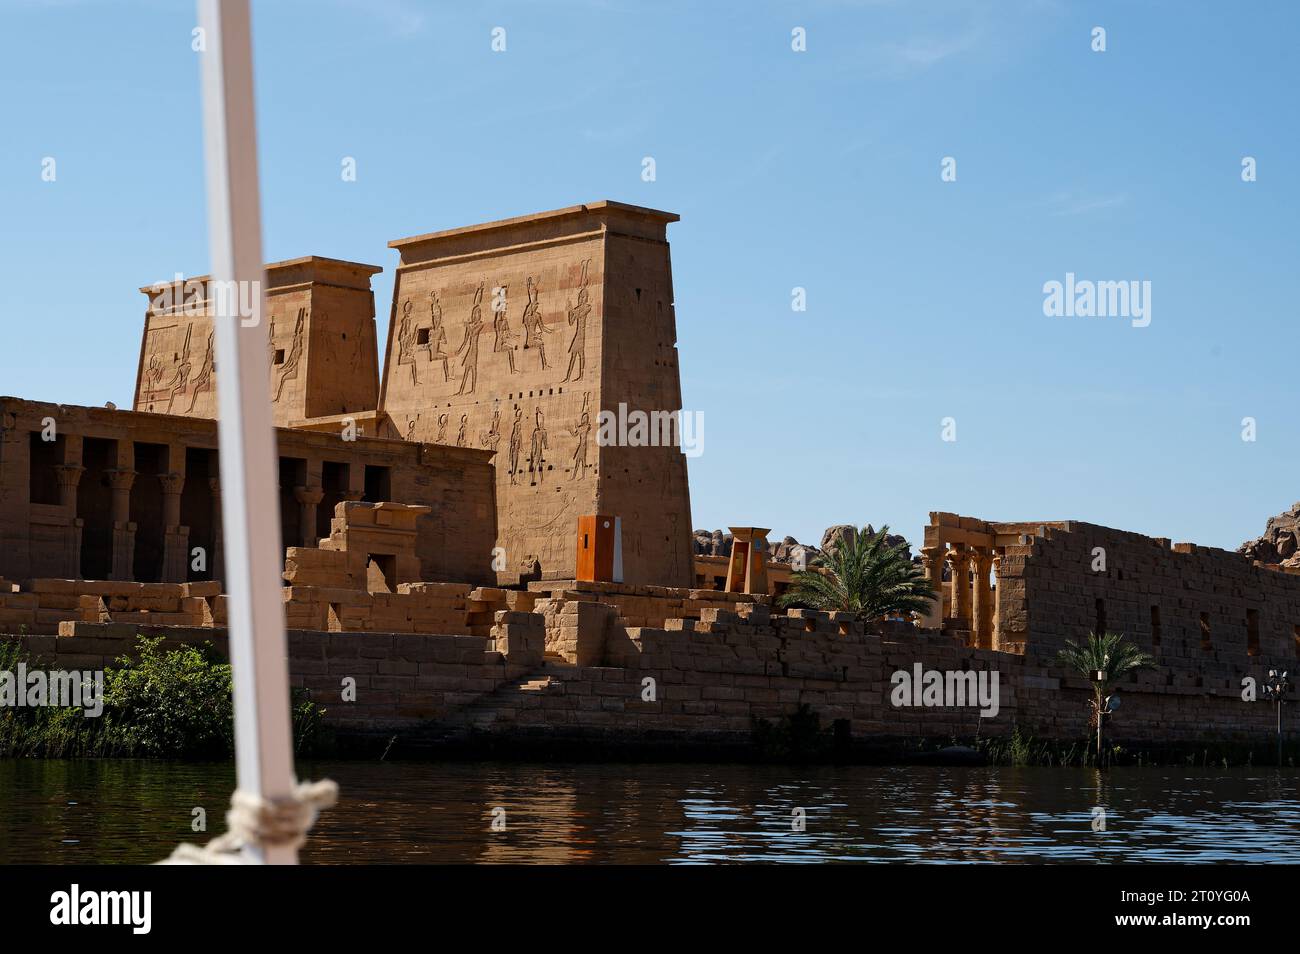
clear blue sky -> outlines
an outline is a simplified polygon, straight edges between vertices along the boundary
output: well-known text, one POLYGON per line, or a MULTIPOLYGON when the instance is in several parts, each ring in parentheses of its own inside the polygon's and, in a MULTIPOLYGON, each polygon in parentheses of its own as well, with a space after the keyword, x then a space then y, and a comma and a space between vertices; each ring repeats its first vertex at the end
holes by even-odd
MULTIPOLYGON (((703 2, 624 0, 422 3, 411 0, 264 0, 253 5, 267 258, 318 254, 384 265, 375 293, 386 321, 396 237, 603 198, 677 211, 683 220, 671 228, 684 404, 705 414, 705 453, 690 464, 694 527, 760 524, 814 542, 829 523, 889 523, 915 541, 930 509, 998 519, 1077 519, 1229 548, 1262 531, 1264 520, 1300 498, 1297 404, 1300 3, 975 1, 703 2), (1152 324, 1139 330, 1123 319, 1045 318, 1042 285, 1069 272, 1088 279, 1152 281, 1152 324), (1258 182, 1241 182, 1242 157, 1257 158, 1258 182), (940 181, 942 157, 957 158, 957 182, 940 181), (357 158, 358 181, 341 181, 342 157, 357 158), (492 27, 506 27, 507 52, 491 52, 492 27), (807 28, 807 53, 790 50, 793 27, 807 28), (1106 27, 1107 52, 1090 50, 1092 27, 1106 27), (808 311, 790 310, 793 287, 807 288, 808 311), (642 157, 657 159, 657 182, 641 181, 642 157), (1258 441, 1240 439, 1244 416, 1258 419, 1258 441), (941 441, 942 418, 956 418, 957 441, 941 441)), ((0 0, 0 310, 4 323, 1 393, 70 403, 130 405, 144 303, 139 285, 208 269, 192 3, 0 0), (57 182, 41 181, 41 160, 57 159, 57 182)))

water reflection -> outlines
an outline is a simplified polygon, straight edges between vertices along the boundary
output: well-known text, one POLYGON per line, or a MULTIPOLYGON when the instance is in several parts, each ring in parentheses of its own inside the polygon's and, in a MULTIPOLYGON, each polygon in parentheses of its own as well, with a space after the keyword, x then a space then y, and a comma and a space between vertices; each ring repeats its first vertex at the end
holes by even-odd
MULTIPOLYGON (((873 862, 1300 862, 1300 774, 1293 770, 1122 769, 1103 774, 1084 769, 814 767, 477 763, 349 763, 302 764, 303 778, 333 777, 342 786, 343 802, 323 816, 302 857, 306 863, 659 863, 868 861, 873 862), (1094 830, 1094 808, 1104 809, 1105 830, 1094 830), (491 830, 494 817, 504 820, 504 831, 491 830)), ((178 841, 203 841, 221 830, 234 766, 114 761, 0 761, 0 792, 7 824, 0 826, 0 862, 146 862, 159 859, 178 841), (210 832, 192 832, 193 809, 206 810, 210 832)))

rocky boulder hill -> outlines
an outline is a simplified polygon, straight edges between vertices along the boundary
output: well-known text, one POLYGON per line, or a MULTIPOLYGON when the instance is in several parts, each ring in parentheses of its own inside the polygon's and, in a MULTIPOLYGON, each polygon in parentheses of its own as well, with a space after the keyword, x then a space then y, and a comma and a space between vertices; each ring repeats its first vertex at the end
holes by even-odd
POLYGON ((1270 518, 1267 522, 1264 534, 1258 538, 1248 541, 1238 548, 1238 552, 1262 563, 1279 564, 1290 567, 1300 567, 1300 502, 1296 502, 1288 511, 1270 518))
MULTIPOLYGON (((798 565, 801 555, 803 564, 807 565, 825 550, 832 549, 842 540, 855 538, 858 532, 857 528, 851 525, 835 525, 824 531, 819 547, 801 543, 788 535, 777 542, 769 540, 771 546, 770 559, 775 562, 791 565, 798 565)), ((720 530, 695 530, 693 536, 693 553, 697 555, 730 557, 733 540, 732 535, 720 530)), ((911 556, 910 545, 903 535, 890 534, 885 538, 889 546, 906 546, 909 558, 915 561, 920 558, 911 556)), ((866 529, 870 533, 875 533, 870 524, 866 529)))

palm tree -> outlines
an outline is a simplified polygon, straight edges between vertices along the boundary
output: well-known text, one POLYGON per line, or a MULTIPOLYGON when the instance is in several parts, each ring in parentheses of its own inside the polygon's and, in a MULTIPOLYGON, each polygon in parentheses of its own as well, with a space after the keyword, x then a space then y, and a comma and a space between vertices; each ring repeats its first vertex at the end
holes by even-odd
POLYGON ((808 569, 794 572, 789 590, 777 602, 782 607, 799 606, 819 610, 848 612, 865 621, 877 619, 892 613, 926 613, 936 594, 920 568, 908 556, 906 543, 890 546, 887 540, 889 527, 885 526, 878 532, 871 532, 869 526, 860 533, 850 534, 815 558, 808 569))
POLYGON ((1097 765, 1101 767, 1103 723, 1111 708, 1111 693, 1121 678, 1133 672, 1156 667, 1156 659, 1125 639, 1123 634, 1108 632, 1101 635, 1090 633, 1086 642, 1078 644, 1068 640, 1055 659, 1056 665, 1071 669, 1088 679, 1093 684, 1094 696, 1091 704, 1096 725, 1097 765))

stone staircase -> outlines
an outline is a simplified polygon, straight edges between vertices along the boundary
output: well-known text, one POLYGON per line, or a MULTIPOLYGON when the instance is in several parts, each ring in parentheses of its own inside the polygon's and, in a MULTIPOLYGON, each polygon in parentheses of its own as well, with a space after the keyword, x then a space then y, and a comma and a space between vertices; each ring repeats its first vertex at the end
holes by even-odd
POLYGON ((532 721, 526 713, 542 709, 542 696, 564 694, 566 682, 580 678, 578 667, 555 655, 547 654, 540 668, 506 684, 476 700, 468 706, 441 722, 449 734, 459 734, 472 730, 492 730, 522 722, 532 721))

